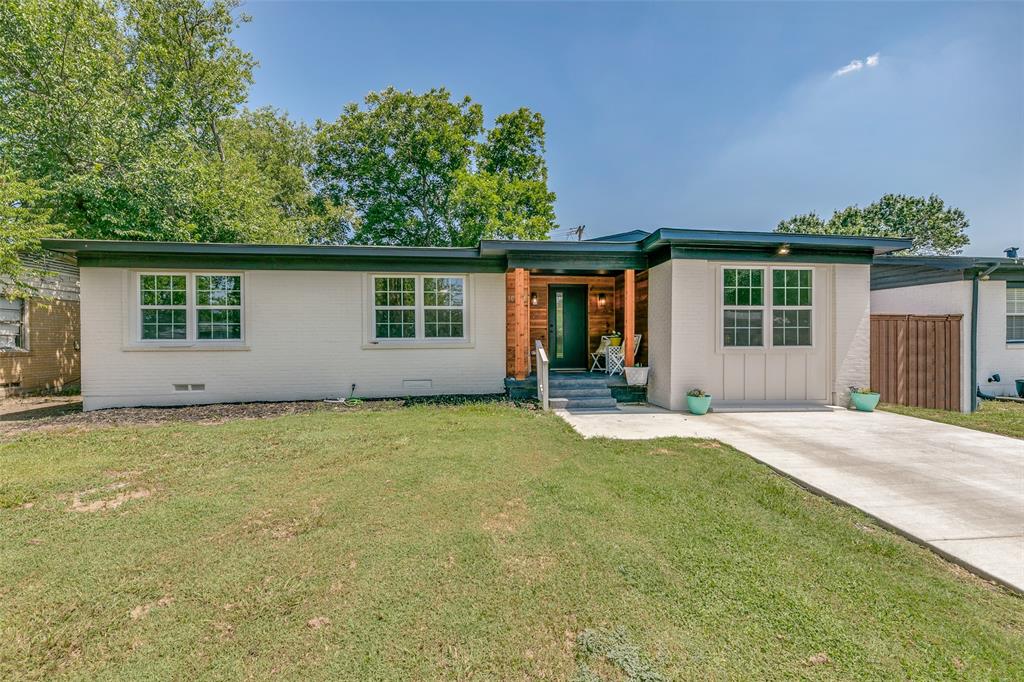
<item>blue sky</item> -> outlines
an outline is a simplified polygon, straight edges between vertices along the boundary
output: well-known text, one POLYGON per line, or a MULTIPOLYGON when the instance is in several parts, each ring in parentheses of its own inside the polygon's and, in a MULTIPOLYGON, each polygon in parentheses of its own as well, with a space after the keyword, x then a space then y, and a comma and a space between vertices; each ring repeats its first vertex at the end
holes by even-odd
POLYGON ((482 103, 487 120, 523 105, 542 113, 547 123, 547 158, 561 231, 585 223, 589 237, 630 229, 671 226, 769 230, 782 218, 812 210, 827 217, 835 208, 872 202, 885 192, 938 195, 966 212, 971 222, 969 254, 999 255, 1005 246, 1024 246, 1024 5, 989 3, 788 3, 359 3, 248 2, 244 9, 254 20, 238 31, 237 42, 260 60, 249 106, 275 105, 308 122, 336 118, 343 105, 389 85, 419 91, 440 85, 482 103))

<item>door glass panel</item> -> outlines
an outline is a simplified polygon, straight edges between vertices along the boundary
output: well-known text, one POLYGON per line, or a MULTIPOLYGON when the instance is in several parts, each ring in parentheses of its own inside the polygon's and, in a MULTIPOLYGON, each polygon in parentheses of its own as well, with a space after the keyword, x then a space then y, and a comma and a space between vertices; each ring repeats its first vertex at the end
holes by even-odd
POLYGON ((556 348, 556 356, 559 360, 564 358, 564 304, 562 291, 556 291, 556 318, 555 322, 556 348))

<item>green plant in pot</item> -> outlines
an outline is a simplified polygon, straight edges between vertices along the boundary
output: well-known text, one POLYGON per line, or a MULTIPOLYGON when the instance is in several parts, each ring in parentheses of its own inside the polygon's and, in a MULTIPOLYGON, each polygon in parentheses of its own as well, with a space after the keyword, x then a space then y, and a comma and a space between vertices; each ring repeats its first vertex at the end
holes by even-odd
POLYGON ((623 338, 621 333, 617 331, 612 331, 609 335, 609 345, 614 346, 619 346, 623 343, 623 338))
POLYGON ((712 395, 705 393, 702 389, 696 388, 687 393, 687 402, 689 411, 693 414, 698 415, 704 415, 709 411, 711 403, 712 395))
POLYGON ((880 394, 867 387, 856 387, 850 386, 851 397, 851 401, 855 409, 859 411, 870 412, 874 411, 880 399, 880 394))

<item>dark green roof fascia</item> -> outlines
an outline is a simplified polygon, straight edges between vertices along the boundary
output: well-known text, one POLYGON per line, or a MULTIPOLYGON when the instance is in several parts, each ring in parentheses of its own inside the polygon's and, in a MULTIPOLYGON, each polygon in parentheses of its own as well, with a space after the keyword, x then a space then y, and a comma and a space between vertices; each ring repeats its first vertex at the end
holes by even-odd
POLYGON ((79 267, 165 268, 247 270, 304 270, 327 271, 358 271, 381 270, 404 272, 485 272, 502 273, 507 269, 505 259, 419 257, 415 258, 382 255, 364 256, 314 256, 243 254, 203 254, 96 252, 78 252, 79 267))
POLYGON ((874 259, 872 264, 871 283, 872 290, 888 289, 948 282, 970 280, 977 274, 987 272, 994 264, 998 268, 988 274, 989 279, 1013 282, 1024 281, 1024 261, 1004 258, 995 258, 960 256, 882 256, 874 259))
POLYGON ((792 234, 765 232, 748 232, 717 230, 696 230, 665 228, 656 231, 640 243, 645 252, 665 245, 677 246, 715 248, 720 247, 729 249, 744 248, 777 248, 785 243, 793 247, 801 246, 818 251, 850 251, 877 255, 910 248, 912 244, 911 240, 901 239, 830 235, 792 234))
POLYGON ((606 254, 625 255, 642 254, 643 252, 638 243, 634 242, 572 241, 564 241, 490 240, 482 240, 478 248, 482 256, 506 255, 514 253, 558 254, 579 255, 606 254))
POLYGON ((565 254, 514 252, 507 255, 507 267, 549 271, 557 273, 572 273, 631 269, 642 270, 648 268, 648 258, 643 254, 617 254, 611 253, 595 254, 591 253, 565 254))
MULTIPOLYGON (((816 263, 871 264, 872 258, 870 254, 857 252, 845 253, 832 250, 800 249, 793 247, 790 253, 784 256, 777 254, 775 248, 699 248, 684 246, 671 246, 660 251, 669 252, 672 259, 690 259, 745 262, 756 261, 767 261, 783 265, 789 263, 816 263)), ((659 263, 665 260, 663 255, 659 263)))

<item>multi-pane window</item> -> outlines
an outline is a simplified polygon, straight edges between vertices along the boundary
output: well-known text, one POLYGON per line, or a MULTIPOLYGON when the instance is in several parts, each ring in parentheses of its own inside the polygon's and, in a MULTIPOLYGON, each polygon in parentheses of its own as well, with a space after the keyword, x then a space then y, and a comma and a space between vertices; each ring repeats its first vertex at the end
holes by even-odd
POLYGON ((788 268, 723 268, 722 273, 723 312, 722 319, 722 342, 724 347, 763 347, 769 345, 778 347, 811 346, 813 321, 813 269, 788 268), (771 322, 770 334, 766 334, 765 326, 771 322), (764 291, 770 284, 770 292, 764 291))
POLYGON ((197 325, 197 338, 201 340, 216 339, 241 339, 241 275, 196 275, 195 280, 195 301, 197 325))
POLYGON ((416 338, 416 277, 374 277, 374 314, 375 334, 377 339, 416 338))
POLYGON ((242 274, 225 274, 143 273, 138 276, 139 326, 139 338, 144 341, 184 342, 237 341, 243 338, 242 274))
POLYGON ((1016 343, 1024 343, 1024 288, 1012 287, 1008 287, 1006 291, 1006 338, 1007 342, 1016 343))
POLYGON ((808 269, 787 269, 772 270, 772 304, 773 308, 772 319, 773 335, 772 342, 774 346, 810 346, 812 342, 812 271, 808 269))
POLYGON ((438 340, 461 340, 466 338, 466 278, 462 276, 424 275, 376 275, 372 277, 373 303, 373 340, 378 341, 392 340, 411 341, 419 339, 438 340))
POLYGON ((25 348, 24 327, 24 299, 14 299, 0 298, 0 352, 17 350, 25 348))
POLYGON ((723 327, 723 346, 730 347, 762 346, 764 342, 764 270, 749 268, 726 268, 723 272, 723 300, 724 304, 723 327))
POLYGON ((464 334, 464 302, 463 279, 459 277, 423 277, 424 333, 426 338, 462 338, 464 334))
POLYGON ((183 340, 187 339, 188 322, 187 277, 182 274, 156 274, 140 276, 141 339, 146 340, 183 340))

